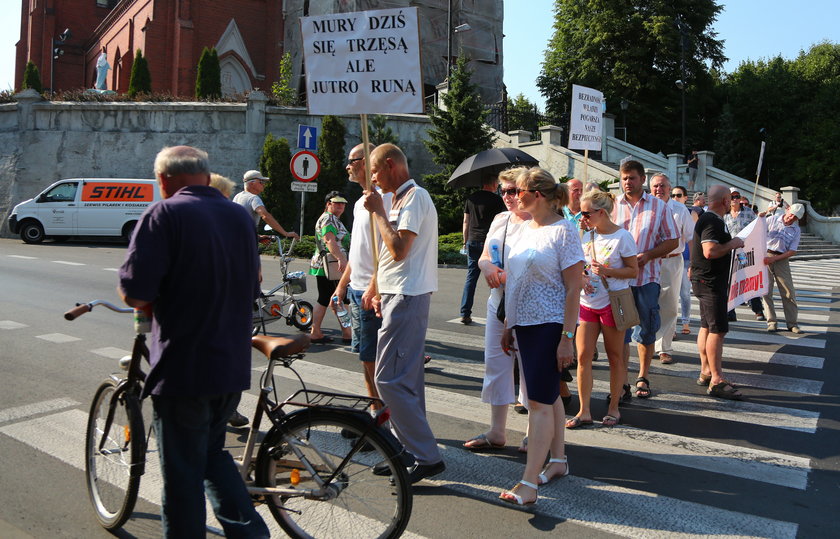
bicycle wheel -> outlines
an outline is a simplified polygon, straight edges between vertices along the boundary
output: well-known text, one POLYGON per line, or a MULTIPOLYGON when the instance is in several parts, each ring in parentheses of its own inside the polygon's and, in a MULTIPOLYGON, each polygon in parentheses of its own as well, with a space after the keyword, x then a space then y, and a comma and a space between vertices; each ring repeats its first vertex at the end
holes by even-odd
POLYGON ((313 313, 313 306, 308 302, 303 300, 294 302, 291 308, 292 321, 293 325, 302 331, 308 331, 312 325, 313 313))
POLYGON ((85 455, 85 467, 88 492, 98 520, 105 529, 112 530, 121 527, 132 513, 138 493, 145 446, 143 422, 139 404, 134 397, 126 393, 118 400, 113 419, 103 447, 98 449, 103 436, 111 401, 116 388, 116 382, 106 380, 97 390, 89 413, 86 436, 85 455))
MULTIPOLYGON (((364 452, 356 452, 328 487, 329 496, 316 497, 266 495, 267 505, 279 524, 292 538, 345 538, 351 535, 358 538, 395 538, 402 534, 411 515, 412 494, 407 471, 396 456, 399 451, 398 444, 376 429, 365 438, 374 449, 364 452), (390 469, 391 477, 373 474, 373 467, 385 463, 390 469)), ((321 409, 307 409, 290 415, 281 425, 270 430, 260 447, 256 463, 256 481, 259 486, 289 488, 299 479, 294 489, 318 489, 317 477, 325 481, 347 456, 358 438, 365 429, 367 420, 353 414, 321 409), (311 473, 303 461, 308 462, 315 474, 311 473), (356 438, 348 438, 349 433, 357 433, 356 438), (302 453, 300 458, 294 449, 302 453)))

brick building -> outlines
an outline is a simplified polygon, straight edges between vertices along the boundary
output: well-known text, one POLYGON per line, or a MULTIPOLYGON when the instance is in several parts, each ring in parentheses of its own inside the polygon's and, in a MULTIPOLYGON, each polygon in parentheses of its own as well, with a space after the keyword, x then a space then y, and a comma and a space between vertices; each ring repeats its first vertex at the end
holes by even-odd
POLYGON ((240 92, 254 88, 268 89, 278 73, 278 66, 283 50, 283 31, 282 0, 22 0, 21 38, 17 45, 15 85, 19 89, 25 63, 30 59, 39 67, 43 86, 59 90, 94 87, 97 57, 104 51, 111 69, 106 76, 107 88, 119 92, 127 91, 135 51, 140 49, 148 60, 153 90, 181 96, 193 96, 197 64, 203 47, 216 47, 221 65, 223 92, 228 93, 240 92), (57 39, 66 28, 71 36, 62 43, 57 39), (56 58, 52 56, 56 46, 64 52, 56 58))
POLYGON ((468 55, 473 79, 486 103, 501 100, 503 86, 502 51, 503 0, 62 0, 21 0, 21 38, 17 45, 15 87, 20 88, 25 63, 31 59, 39 68, 43 87, 62 90, 94 87, 97 59, 104 50, 111 68, 106 77, 106 88, 120 92, 127 91, 135 50, 140 49, 148 60, 153 90, 181 96, 193 96, 197 64, 203 47, 215 47, 219 55, 223 90, 227 94, 258 88, 268 90, 278 75, 279 61, 286 50, 293 58, 293 85, 305 96, 305 79, 299 21, 301 16, 408 6, 419 7, 424 84, 427 97, 447 77, 447 53, 468 55), (54 43, 66 28, 72 34, 64 42, 54 43), (61 48, 62 55, 53 60, 53 49, 61 48), (469 27, 469 31, 451 32, 456 27, 469 27))

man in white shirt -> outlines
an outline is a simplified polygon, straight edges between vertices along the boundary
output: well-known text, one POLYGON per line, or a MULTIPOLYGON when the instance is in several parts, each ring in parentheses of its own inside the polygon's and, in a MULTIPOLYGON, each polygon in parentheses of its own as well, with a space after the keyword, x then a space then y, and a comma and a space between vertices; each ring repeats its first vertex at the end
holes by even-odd
POLYGON ((687 242, 690 247, 694 232, 694 221, 684 202, 671 197, 671 185, 668 177, 662 173, 653 175, 650 181, 651 193, 664 202, 674 218, 679 236, 679 244, 675 249, 662 257, 662 263, 660 271, 660 287, 659 302, 661 325, 656 334, 655 353, 658 353, 661 364, 673 364, 672 354, 673 350, 672 345, 673 337, 676 330, 680 291, 684 267, 683 260, 683 252, 687 242))
POLYGON ((299 235, 294 232, 286 232, 285 230, 266 208, 260 196, 259 196, 264 190, 266 185, 270 180, 266 177, 256 170, 249 170, 244 174, 243 181, 244 190, 236 195, 232 201, 239 204, 249 211, 254 221, 254 225, 257 226, 261 218, 274 230, 284 237, 295 238, 299 239, 299 235))
POLYGON ((405 154, 394 144, 383 144, 375 149, 370 157, 373 182, 385 193, 393 193, 390 211, 386 210, 381 195, 375 190, 365 191, 364 202, 382 238, 384 247, 380 253, 378 270, 371 285, 363 296, 363 307, 374 308, 382 315, 382 326, 379 332, 375 369, 375 383, 381 397, 390 410, 392 427, 398 439, 416 459, 416 463, 410 470, 410 481, 414 483, 444 471, 445 466, 426 417, 424 370, 424 345, 428 321, 431 293, 437 290, 437 264, 438 220, 436 210, 428 192, 410 179, 405 154), (377 289, 382 299, 376 298, 377 289))

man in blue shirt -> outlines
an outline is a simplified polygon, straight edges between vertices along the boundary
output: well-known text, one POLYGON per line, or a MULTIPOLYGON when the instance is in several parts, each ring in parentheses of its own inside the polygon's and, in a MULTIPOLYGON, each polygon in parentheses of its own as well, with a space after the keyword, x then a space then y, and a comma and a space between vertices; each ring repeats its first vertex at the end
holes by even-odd
POLYGON ((796 254, 800 240, 801 231, 798 222, 804 215, 805 207, 798 203, 790 206, 783 215, 775 214, 767 217, 767 256, 764 260, 773 278, 768 282, 768 293, 762 299, 767 316, 768 332, 774 332, 778 331, 777 317, 773 302, 773 279, 778 285, 788 330, 796 334, 804 333, 797 325, 798 309, 795 290, 789 264, 789 258, 796 254))
POLYGON ((233 459, 224 449, 226 423, 250 383, 252 305, 259 292, 259 261, 253 222, 245 209, 225 198, 217 189, 209 186, 209 162, 206 152, 186 146, 164 148, 155 159, 155 172, 163 200, 148 207, 139 220, 119 274, 119 293, 127 304, 136 308, 153 305, 152 333, 150 340, 150 367, 143 393, 152 397, 154 426, 163 478, 162 517, 164 537, 206 537, 205 490, 227 537, 269 537, 269 530, 256 511, 233 459))

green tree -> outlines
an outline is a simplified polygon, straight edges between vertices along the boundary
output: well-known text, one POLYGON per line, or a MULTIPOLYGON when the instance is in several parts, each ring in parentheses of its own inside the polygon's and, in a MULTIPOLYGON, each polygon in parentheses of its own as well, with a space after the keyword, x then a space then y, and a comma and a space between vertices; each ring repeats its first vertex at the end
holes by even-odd
POLYGON ((626 115, 632 142, 653 151, 680 151, 681 97, 675 81, 686 80, 687 132, 695 143, 710 143, 711 133, 702 116, 708 105, 702 98, 712 93, 713 81, 708 69, 719 67, 725 60, 722 43, 711 28, 722 8, 715 0, 555 0, 554 33, 547 46, 542 70, 536 83, 547 100, 547 112, 552 115, 568 117, 572 84, 593 87, 603 92, 609 106, 625 99, 634 104, 626 115), (685 62, 683 74, 681 58, 681 25, 684 33, 685 62))
POLYGON ((151 77, 147 62, 140 49, 137 49, 135 57, 132 65, 129 82, 128 95, 132 98, 138 94, 150 94, 152 90, 151 85, 151 77))
POLYGON ((288 140, 284 138, 275 138, 270 132, 265 138, 262 152, 259 163, 259 167, 262 174, 271 179, 261 196, 266 208, 279 222, 288 231, 297 229, 299 222, 299 203, 295 197, 291 195, 291 183, 293 179, 290 168, 291 155, 288 140))
POLYGON ((524 130, 528 131, 534 136, 538 136, 540 124, 540 119, 541 113, 536 105, 528 100, 524 95, 520 93, 512 99, 508 98, 507 106, 508 126, 508 131, 519 130, 524 130))
POLYGON ((368 119, 369 142, 375 145, 377 145, 388 143, 399 145, 399 137, 394 133, 390 127, 387 127, 387 117, 383 115, 374 115, 368 119))
POLYGON ((24 90, 30 88, 36 90, 39 94, 43 91, 38 68, 32 61, 27 61, 23 75, 22 85, 21 89, 24 90))
POLYGON ((290 52, 285 52, 281 58, 279 66, 279 75, 277 80, 271 85, 271 93, 278 105, 285 106, 294 106, 298 105, 298 100, 297 91, 291 87, 292 73, 292 60, 290 52))
POLYGON ((217 51, 213 48, 204 47, 200 56, 197 69, 195 92, 195 96, 200 99, 217 99, 221 97, 221 74, 217 51))
POLYGON ((447 186, 447 182, 454 169, 466 158, 491 147, 493 142, 493 134, 484 122, 487 112, 480 99, 477 88, 471 81, 471 74, 465 57, 459 57, 452 70, 448 92, 442 95, 443 107, 433 106, 429 116, 433 127, 428 131, 429 138, 424 142, 431 153, 434 161, 444 169, 440 173, 427 175, 423 178, 437 209, 439 220, 439 231, 443 233, 460 231, 463 220, 463 205, 468 189, 453 189, 447 186))

